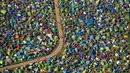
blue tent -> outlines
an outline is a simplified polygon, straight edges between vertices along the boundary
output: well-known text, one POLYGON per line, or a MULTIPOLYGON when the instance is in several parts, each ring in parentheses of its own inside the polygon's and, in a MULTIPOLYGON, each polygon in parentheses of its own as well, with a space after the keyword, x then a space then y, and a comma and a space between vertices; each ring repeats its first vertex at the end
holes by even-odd
POLYGON ((65 71, 64 69, 63 73, 67 73, 66 69, 65 71))
POLYGON ((90 19, 86 19, 86 23, 93 23, 94 19, 92 18, 90 19))
POLYGON ((47 61, 50 61, 51 60, 50 56, 48 59, 47 57, 47 61))
POLYGON ((95 50, 91 50, 90 53, 90 55, 95 55, 96 51, 95 50))
POLYGON ((3 56, 1 52, 0 53, 0 57, 2 57, 3 56))
POLYGON ((86 4, 82 7, 87 8, 89 6, 86 4))
POLYGON ((82 73, 79 71, 75 72, 78 73, 82 73))
POLYGON ((63 8, 65 6, 62 4, 60 4, 60 8, 63 8))
POLYGON ((75 8, 75 4, 73 2, 75 1, 72 0, 72 12, 74 12, 75 8))

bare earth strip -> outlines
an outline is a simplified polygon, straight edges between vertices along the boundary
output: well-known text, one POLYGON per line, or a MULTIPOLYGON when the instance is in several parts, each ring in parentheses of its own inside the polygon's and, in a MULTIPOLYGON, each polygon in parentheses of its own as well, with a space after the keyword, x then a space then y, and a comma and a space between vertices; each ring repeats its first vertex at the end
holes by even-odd
POLYGON ((30 61, 23 62, 18 64, 6 66, 7 67, 0 68, 0 71, 4 69, 9 69, 18 67, 23 66, 25 66, 31 63, 42 61, 49 57, 52 57, 56 55, 61 51, 63 44, 63 32, 61 23, 60 18, 60 11, 58 5, 59 7, 58 2, 59 4, 58 0, 54 0, 55 4, 56 18, 58 31, 59 41, 59 43, 57 47, 50 55, 37 58, 29 60, 30 61))

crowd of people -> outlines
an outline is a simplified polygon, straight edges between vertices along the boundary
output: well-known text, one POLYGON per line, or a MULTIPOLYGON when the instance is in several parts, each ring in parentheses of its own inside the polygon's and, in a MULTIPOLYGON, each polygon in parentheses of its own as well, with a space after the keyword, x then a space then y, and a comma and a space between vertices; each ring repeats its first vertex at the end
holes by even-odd
POLYGON ((55 19, 54 2, 50 0, 43 0, 45 1, 39 0, 17 0, 19 1, 14 0, 10 0, 6 1, 4 0, 1 2, 0 15, 0 37, 0 67, 1 67, 14 63, 14 64, 17 63, 32 59, 32 58, 36 58, 36 57, 49 55, 54 49, 57 46, 58 42, 58 37, 56 24, 55 19))
POLYGON ((7 71, 11 71, 17 73, 46 73, 129 73, 130 67, 130 21, 129 19, 130 15, 129 11, 130 7, 129 2, 128 0, 59 0, 59 6, 61 15, 61 19, 64 33, 64 47, 62 52, 63 53, 58 56, 52 57, 40 62, 34 63, 29 64, 29 65, 16 68, 12 70, 3 70, 3 72, 7 71))

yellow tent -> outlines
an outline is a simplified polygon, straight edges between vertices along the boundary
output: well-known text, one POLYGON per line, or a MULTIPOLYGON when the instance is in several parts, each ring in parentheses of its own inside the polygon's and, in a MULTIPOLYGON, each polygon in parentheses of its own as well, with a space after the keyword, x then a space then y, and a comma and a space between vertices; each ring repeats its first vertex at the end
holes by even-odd
POLYGON ((51 40, 53 40, 52 35, 53 34, 45 34, 49 37, 50 37, 51 40))

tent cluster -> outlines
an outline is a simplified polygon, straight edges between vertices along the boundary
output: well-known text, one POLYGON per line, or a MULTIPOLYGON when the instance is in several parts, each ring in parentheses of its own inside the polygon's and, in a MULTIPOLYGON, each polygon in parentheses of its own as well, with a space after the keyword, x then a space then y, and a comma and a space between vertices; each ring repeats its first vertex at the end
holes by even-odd
POLYGON ((54 2, 50 0, 43 0, 45 1, 39 0, 23 0, 13 1, 9 0, 6 2, 5 0, 1 2, 0 3, 1 6, 0 11, 0 50, 0 67, 11 64, 12 63, 17 63, 41 56, 43 56, 47 55, 51 53, 58 43, 58 37, 56 24, 55 19, 54 2))
POLYGON ((130 67, 130 18, 129 20, 130 15, 129 11, 130 7, 129 2, 128 0, 59 0, 59 4, 61 19, 63 27, 64 33, 64 49, 60 55, 52 58, 48 58, 44 61, 39 62, 30 64, 30 65, 20 67, 12 70, 13 72, 24 71, 28 73, 37 73, 41 72, 45 73, 129 73, 130 67))

